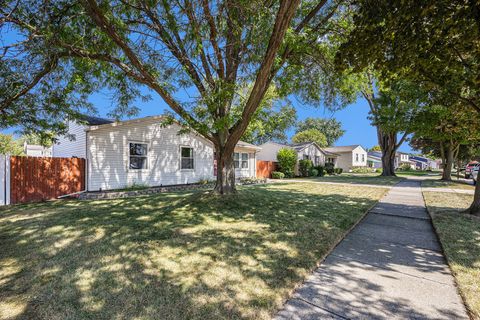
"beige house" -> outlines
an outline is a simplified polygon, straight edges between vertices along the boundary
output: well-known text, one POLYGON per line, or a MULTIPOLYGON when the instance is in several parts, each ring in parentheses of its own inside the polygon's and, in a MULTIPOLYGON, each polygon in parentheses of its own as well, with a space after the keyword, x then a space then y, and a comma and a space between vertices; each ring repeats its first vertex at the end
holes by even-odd
MULTIPOLYGON (((265 161, 272 161, 277 162, 277 154, 280 149, 287 148, 296 151, 298 160, 303 160, 307 159, 312 161, 315 166, 321 165, 323 166, 327 163, 333 163, 335 166, 337 159, 338 155, 327 151, 323 148, 320 148, 315 142, 311 142, 296 144, 283 144, 272 142, 267 142, 267 143, 260 145, 261 150, 257 154, 257 159, 265 161)), ((298 174, 298 164, 295 172, 298 174)))
POLYGON ((325 148, 326 151, 331 153, 338 154, 336 163, 336 167, 341 168, 347 172, 351 170, 356 167, 367 167, 367 152, 362 146, 358 145, 351 145, 349 146, 343 146, 331 147, 325 148))

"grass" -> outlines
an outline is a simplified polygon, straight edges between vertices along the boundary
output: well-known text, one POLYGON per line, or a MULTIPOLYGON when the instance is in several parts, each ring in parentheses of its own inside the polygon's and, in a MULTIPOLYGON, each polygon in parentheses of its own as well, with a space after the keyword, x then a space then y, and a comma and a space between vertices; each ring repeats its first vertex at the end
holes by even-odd
POLYGON ((382 186, 390 186, 394 185, 402 179, 398 177, 385 177, 381 176, 377 173, 363 174, 348 173, 344 173, 340 175, 333 175, 331 176, 327 175, 323 177, 316 177, 302 178, 314 181, 325 182, 345 183, 350 184, 362 184, 382 186))
POLYGON ((440 174, 440 172, 436 171, 419 171, 413 170, 411 171, 396 171, 395 173, 400 176, 439 176, 440 174))
POLYGON ((459 213, 470 205, 472 199, 471 195, 449 193, 431 192, 424 192, 425 198, 429 211, 433 213, 433 222, 438 234, 446 255, 449 264, 453 272, 460 291, 473 318, 480 319, 480 218, 459 213))
POLYGON ((303 183, 242 187, 238 195, 223 199, 204 192, 169 193, 116 200, 68 201, 6 207, 0 210, 0 319, 268 319, 275 313, 293 290, 345 233, 386 191, 381 188, 361 188, 303 183))
POLYGON ((423 181, 422 182, 422 187, 427 188, 450 188, 455 189, 470 190, 474 190, 475 188, 474 184, 469 184, 464 181, 460 180, 445 181, 433 179, 427 179, 423 181))

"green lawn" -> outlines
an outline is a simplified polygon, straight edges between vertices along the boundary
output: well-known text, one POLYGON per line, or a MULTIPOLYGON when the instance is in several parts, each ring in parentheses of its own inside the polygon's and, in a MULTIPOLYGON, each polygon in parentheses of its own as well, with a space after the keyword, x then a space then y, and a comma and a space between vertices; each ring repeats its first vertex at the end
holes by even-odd
POLYGON ((115 200, 89 201, 68 201, 6 207, 0 210, 0 319, 269 319, 336 242, 387 190, 380 188, 361 188, 302 183, 274 184, 241 188, 239 194, 222 199, 202 191, 185 193, 172 193, 115 200))
POLYGON ((314 181, 325 182, 345 183, 352 184, 366 184, 371 185, 390 186, 394 185, 399 182, 403 178, 397 177, 385 177, 381 176, 377 173, 364 174, 344 173, 340 175, 334 175, 330 176, 328 175, 321 177, 316 177, 302 178, 314 181))
POLYGON ((446 255, 449 264, 453 272, 462 295, 471 314, 474 319, 480 319, 480 218, 459 213, 470 205, 473 197, 470 195, 451 193, 429 192, 424 192, 425 198, 429 211, 433 213, 433 222, 438 234, 446 255))
POLYGON ((441 173, 437 171, 417 171, 414 170, 410 171, 396 171, 395 173, 400 176, 433 176, 433 177, 442 175, 441 174, 441 173))
POLYGON ((457 181, 456 180, 450 181, 443 181, 436 179, 430 179, 422 181, 422 187, 427 188, 427 187, 432 188, 448 188, 457 189, 470 190, 474 190, 475 188, 472 184, 468 184, 465 182, 461 180, 457 181))

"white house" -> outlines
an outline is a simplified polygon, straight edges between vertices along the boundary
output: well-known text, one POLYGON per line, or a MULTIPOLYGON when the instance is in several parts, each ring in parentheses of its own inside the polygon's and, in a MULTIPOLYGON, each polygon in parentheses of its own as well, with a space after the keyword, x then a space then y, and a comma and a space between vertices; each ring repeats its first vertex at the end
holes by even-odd
POLYGON ((382 152, 378 151, 369 151, 367 154, 367 166, 371 168, 380 169, 382 168, 382 152))
POLYGON ((336 166, 343 169, 344 171, 348 171, 356 167, 367 167, 367 152, 362 146, 358 145, 352 145, 350 146, 345 146, 329 147, 324 149, 328 152, 334 153, 339 155, 337 159, 336 166))
POLYGON ((407 153, 401 152, 397 152, 395 156, 394 165, 395 169, 397 169, 403 165, 408 165, 413 169, 415 169, 415 163, 411 161, 410 160, 410 155, 407 153))
POLYGON ((338 155, 327 151, 321 148, 314 142, 310 142, 298 144, 294 144, 290 145, 277 143, 273 142, 268 142, 260 145, 261 150, 258 152, 257 156, 258 160, 271 161, 277 161, 277 154, 280 149, 285 148, 291 149, 296 151, 298 160, 307 159, 312 160, 314 165, 324 165, 329 162, 335 165, 336 161, 338 155))
MULTIPOLYGON (((79 157, 87 159, 86 175, 87 179, 87 190, 91 191, 115 189, 127 187, 134 184, 153 186, 195 183, 202 179, 214 179, 216 175, 213 144, 201 136, 193 132, 184 134, 179 134, 180 127, 177 123, 165 125, 164 116, 152 116, 138 119, 116 122, 110 120, 85 116, 86 125, 73 122, 68 123, 69 129, 67 135, 59 138, 58 142, 53 146, 53 157, 79 157), (76 138, 71 141, 70 136, 76 138)), ((235 150, 234 159, 237 178, 246 177, 255 177, 256 171, 256 154, 261 148, 244 142, 239 142, 235 150)))
POLYGON ((52 148, 50 147, 45 147, 40 145, 36 145, 28 144, 26 141, 24 144, 24 152, 27 156, 40 157, 51 157, 52 155, 52 148))

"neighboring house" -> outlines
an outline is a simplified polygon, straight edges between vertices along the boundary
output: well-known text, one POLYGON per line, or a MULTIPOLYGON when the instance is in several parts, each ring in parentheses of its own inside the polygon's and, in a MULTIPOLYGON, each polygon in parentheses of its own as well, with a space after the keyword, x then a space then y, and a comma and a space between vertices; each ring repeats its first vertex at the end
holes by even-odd
POLYGON ((410 155, 406 153, 402 152, 397 152, 395 156, 394 166, 396 170, 397 169, 403 165, 408 164, 413 169, 415 169, 415 163, 411 161, 410 160, 410 155))
POLYGON ((374 169, 382 168, 382 153, 379 151, 369 151, 367 154, 367 166, 371 168, 376 168, 374 169))
MULTIPOLYGON (((163 116, 152 116, 138 119, 116 122, 110 120, 85 116, 86 125, 70 121, 67 135, 59 138, 57 143, 53 147, 53 157, 79 157, 87 159, 87 190, 92 191, 124 188, 134 184, 152 186, 185 184, 197 182, 202 179, 214 179, 216 174, 214 156, 214 147, 212 143, 194 132, 183 134, 177 134, 181 128, 177 123, 165 125, 163 116)), ((234 161, 236 169, 236 177, 255 177, 256 169, 256 154, 261 148, 244 142, 239 142, 235 148, 234 161)))
MULTIPOLYGON (((258 152, 257 156, 258 160, 268 161, 272 161, 277 162, 277 154, 280 149, 284 148, 288 148, 296 151, 298 160, 308 159, 312 161, 314 165, 325 165, 325 163, 333 163, 335 166, 338 155, 327 151, 319 147, 315 142, 311 142, 296 144, 291 144, 291 145, 272 142, 268 142, 260 145, 261 150, 258 152)), ((298 167, 295 172, 298 173, 298 167)))
POLYGON ((430 159, 426 157, 418 156, 410 156, 409 160, 415 164, 415 168, 418 170, 434 170, 438 169, 438 163, 434 160, 430 159))
POLYGON ((348 171, 356 167, 367 167, 367 152, 362 146, 358 145, 352 145, 350 146, 341 146, 325 148, 326 151, 339 155, 337 159, 336 166, 343 169, 344 171, 348 171))
POLYGON ((24 144, 24 152, 27 156, 40 157, 51 157, 52 155, 52 147, 46 147, 39 145, 31 145, 26 142, 24 144))

